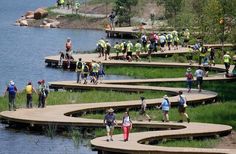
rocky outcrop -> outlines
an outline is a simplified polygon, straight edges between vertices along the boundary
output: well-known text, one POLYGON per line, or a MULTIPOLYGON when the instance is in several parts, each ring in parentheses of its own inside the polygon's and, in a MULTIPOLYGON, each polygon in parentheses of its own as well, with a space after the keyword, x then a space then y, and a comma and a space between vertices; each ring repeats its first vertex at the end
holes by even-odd
POLYGON ((59 28, 60 22, 54 19, 51 19, 45 18, 40 26, 40 27, 47 28, 59 28))
POLYGON ((44 9, 40 8, 39 8, 35 10, 34 13, 34 19, 36 19, 36 20, 44 18, 48 16, 48 11, 44 9))
POLYGON ((34 11, 27 11, 24 16, 23 16, 19 19, 15 21, 17 22, 13 25, 20 26, 29 26, 30 21, 34 20, 38 20, 43 19, 41 24, 40 27, 47 28, 59 28, 60 22, 55 19, 44 18, 48 16, 48 11, 42 8, 39 8, 34 11))

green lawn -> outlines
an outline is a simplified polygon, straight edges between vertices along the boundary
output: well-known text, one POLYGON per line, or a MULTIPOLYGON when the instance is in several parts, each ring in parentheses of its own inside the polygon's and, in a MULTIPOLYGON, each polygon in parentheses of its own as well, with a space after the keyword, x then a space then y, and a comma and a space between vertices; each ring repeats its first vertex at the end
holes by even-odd
MULTIPOLYGON (((165 93, 164 92, 150 91, 146 91, 138 93, 126 92, 107 91, 103 91, 91 90, 92 91, 74 92, 50 92, 47 101, 47 105, 71 104, 76 103, 88 103, 107 102, 120 101, 133 100, 137 100, 141 97, 139 96, 144 96, 147 98, 158 98, 162 97, 165 93)), ((18 94, 16 99, 16 103, 17 107, 25 107, 26 105, 26 95, 24 92, 18 94)), ((0 97, 0 111, 8 110, 8 97, 6 96, 4 97, 0 97)), ((36 94, 34 94, 33 98, 34 106, 37 106, 38 100, 37 102, 38 99, 36 94)))
MULTIPOLYGON (((106 74, 119 75, 131 76, 131 77, 144 79, 153 78, 171 78, 184 77, 186 72, 187 67, 185 68, 177 68, 159 67, 132 67, 128 66, 118 67, 114 66, 110 67, 106 66, 105 69, 106 74)), ((192 69, 193 74, 195 70, 196 69, 192 69)), ((210 74, 214 74, 214 72, 210 72, 210 74)))

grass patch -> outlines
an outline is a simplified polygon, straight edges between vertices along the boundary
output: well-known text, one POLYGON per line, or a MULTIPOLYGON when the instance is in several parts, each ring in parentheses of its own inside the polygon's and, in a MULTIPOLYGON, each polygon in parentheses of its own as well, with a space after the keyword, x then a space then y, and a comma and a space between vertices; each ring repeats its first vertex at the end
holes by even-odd
MULTIPOLYGON (((229 101, 234 101, 236 100, 236 96, 234 92, 236 88, 236 82, 235 80, 233 81, 203 81, 203 89, 213 91, 218 93, 218 100, 222 102, 229 101)), ((176 87, 187 87, 186 83, 184 82, 180 82, 176 83, 170 82, 172 83, 153 83, 147 84, 145 85, 155 86, 159 86, 176 87)), ((197 87, 196 83, 193 83, 193 88, 197 88, 197 87)))
MULTIPOLYGON (((173 78, 184 77, 186 72, 186 68, 177 68, 159 67, 141 67, 123 66, 124 67, 112 66, 113 67, 106 66, 105 69, 106 73, 110 75, 110 74, 115 75, 121 75, 130 76, 136 78, 146 79, 149 78, 173 78)), ((212 71, 208 73, 211 74, 213 74, 216 73, 212 71)), ((195 72, 195 69, 193 69, 192 72, 195 72)))
MULTIPOLYGON (((236 129, 236 120, 235 122, 236 116, 236 111, 235 113, 236 103, 234 102, 229 102, 225 103, 220 103, 205 105, 194 107, 189 106, 187 110, 187 114, 188 112, 190 119, 191 117, 191 121, 196 122, 213 123, 231 125, 235 131, 236 129)), ((151 110, 147 110, 147 114, 155 121, 161 121, 162 119, 162 112, 161 110, 153 109, 149 109, 151 110)), ((172 108, 169 113, 170 120, 173 121, 177 121, 179 120, 179 116, 177 108, 172 108)), ((83 116, 86 118, 99 119, 103 119, 105 115, 101 114, 90 114, 83 116)), ((134 120, 139 120, 140 116, 138 110, 133 110, 135 111, 130 111, 130 117, 134 120)), ((123 113, 116 113, 116 116, 117 120, 121 120, 123 115, 123 113)))
POLYGON ((213 148, 219 143, 219 139, 199 139, 195 140, 194 138, 194 140, 180 139, 176 140, 174 139, 170 139, 165 142, 160 142, 162 143, 158 144, 158 146, 175 147, 185 147, 202 148, 213 148))
MULTIPOLYGON (((91 90, 92 91, 74 92, 68 92, 70 91, 62 92, 50 92, 47 101, 47 105, 71 104, 76 103, 89 103, 106 102, 121 101, 134 100, 138 100, 141 95, 146 97, 147 98, 156 98, 161 97, 166 93, 162 92, 150 91, 146 91, 138 93, 128 92, 107 91, 103 91, 91 90)), ((25 107, 26 105, 26 96, 25 91, 21 93, 17 94, 16 103, 17 107, 25 107)), ((8 98, 7 96, 5 97, 0 97, 0 111, 8 110, 8 98)), ((37 106, 38 102, 38 97, 35 93, 33 96, 33 102, 34 106, 37 106)))

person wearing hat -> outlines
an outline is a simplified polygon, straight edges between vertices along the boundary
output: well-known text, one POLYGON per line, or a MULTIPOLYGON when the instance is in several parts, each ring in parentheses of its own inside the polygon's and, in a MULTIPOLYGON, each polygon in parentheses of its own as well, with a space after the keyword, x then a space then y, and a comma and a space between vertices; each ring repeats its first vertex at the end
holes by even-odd
POLYGON ((185 75, 187 84, 188 92, 191 92, 192 85, 193 79, 193 75, 191 71, 191 68, 189 67, 186 72, 185 75))
POLYGON ((107 114, 104 116, 104 120, 103 122, 106 127, 107 135, 107 142, 108 142, 110 141, 108 140, 113 141, 112 135, 113 137, 114 126, 117 125, 116 118, 114 112, 115 111, 111 108, 107 110, 107 114))
POLYGON ((226 71, 226 75, 228 75, 230 66, 230 62, 231 58, 229 51, 228 51, 224 54, 223 58, 226 71))
POLYGON ((163 117, 162 122, 169 122, 169 117, 168 113, 171 106, 171 101, 170 103, 169 99, 167 95, 164 95, 163 99, 161 104, 158 108, 162 110, 163 114, 163 117))
POLYGON ((146 113, 146 108, 147 106, 145 101, 145 97, 142 96, 140 97, 141 101, 141 108, 139 112, 140 115, 145 117, 148 121, 152 121, 151 120, 150 116, 146 113))
POLYGON ((7 93, 8 91, 9 105, 8 103, 9 109, 9 111, 15 110, 14 111, 16 110, 15 100, 17 92, 17 89, 15 85, 14 81, 11 80, 9 83, 9 84, 6 89, 4 95, 4 97, 7 93))
POLYGON ((27 99, 26 103, 27 101, 26 106, 28 108, 32 108, 32 94, 34 91, 37 95, 37 93, 33 86, 31 82, 28 82, 27 86, 25 87, 26 93, 26 99, 27 99))
POLYGON ((190 119, 187 113, 186 114, 187 100, 185 95, 183 95, 183 91, 179 91, 178 96, 178 103, 179 101, 178 106, 178 111, 180 115, 181 119, 177 122, 183 122, 184 117, 186 118, 188 123, 190 122, 190 119))

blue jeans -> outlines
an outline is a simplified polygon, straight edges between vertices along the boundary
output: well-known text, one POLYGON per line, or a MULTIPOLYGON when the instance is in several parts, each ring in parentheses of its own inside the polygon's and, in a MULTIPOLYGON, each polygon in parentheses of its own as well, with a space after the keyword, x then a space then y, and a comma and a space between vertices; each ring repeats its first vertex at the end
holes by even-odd
POLYGON ((188 89, 191 89, 192 87, 192 80, 187 80, 187 85, 188 89))
POLYGON ((80 81, 81 75, 81 71, 78 71, 77 74, 77 83, 81 82, 80 81))

